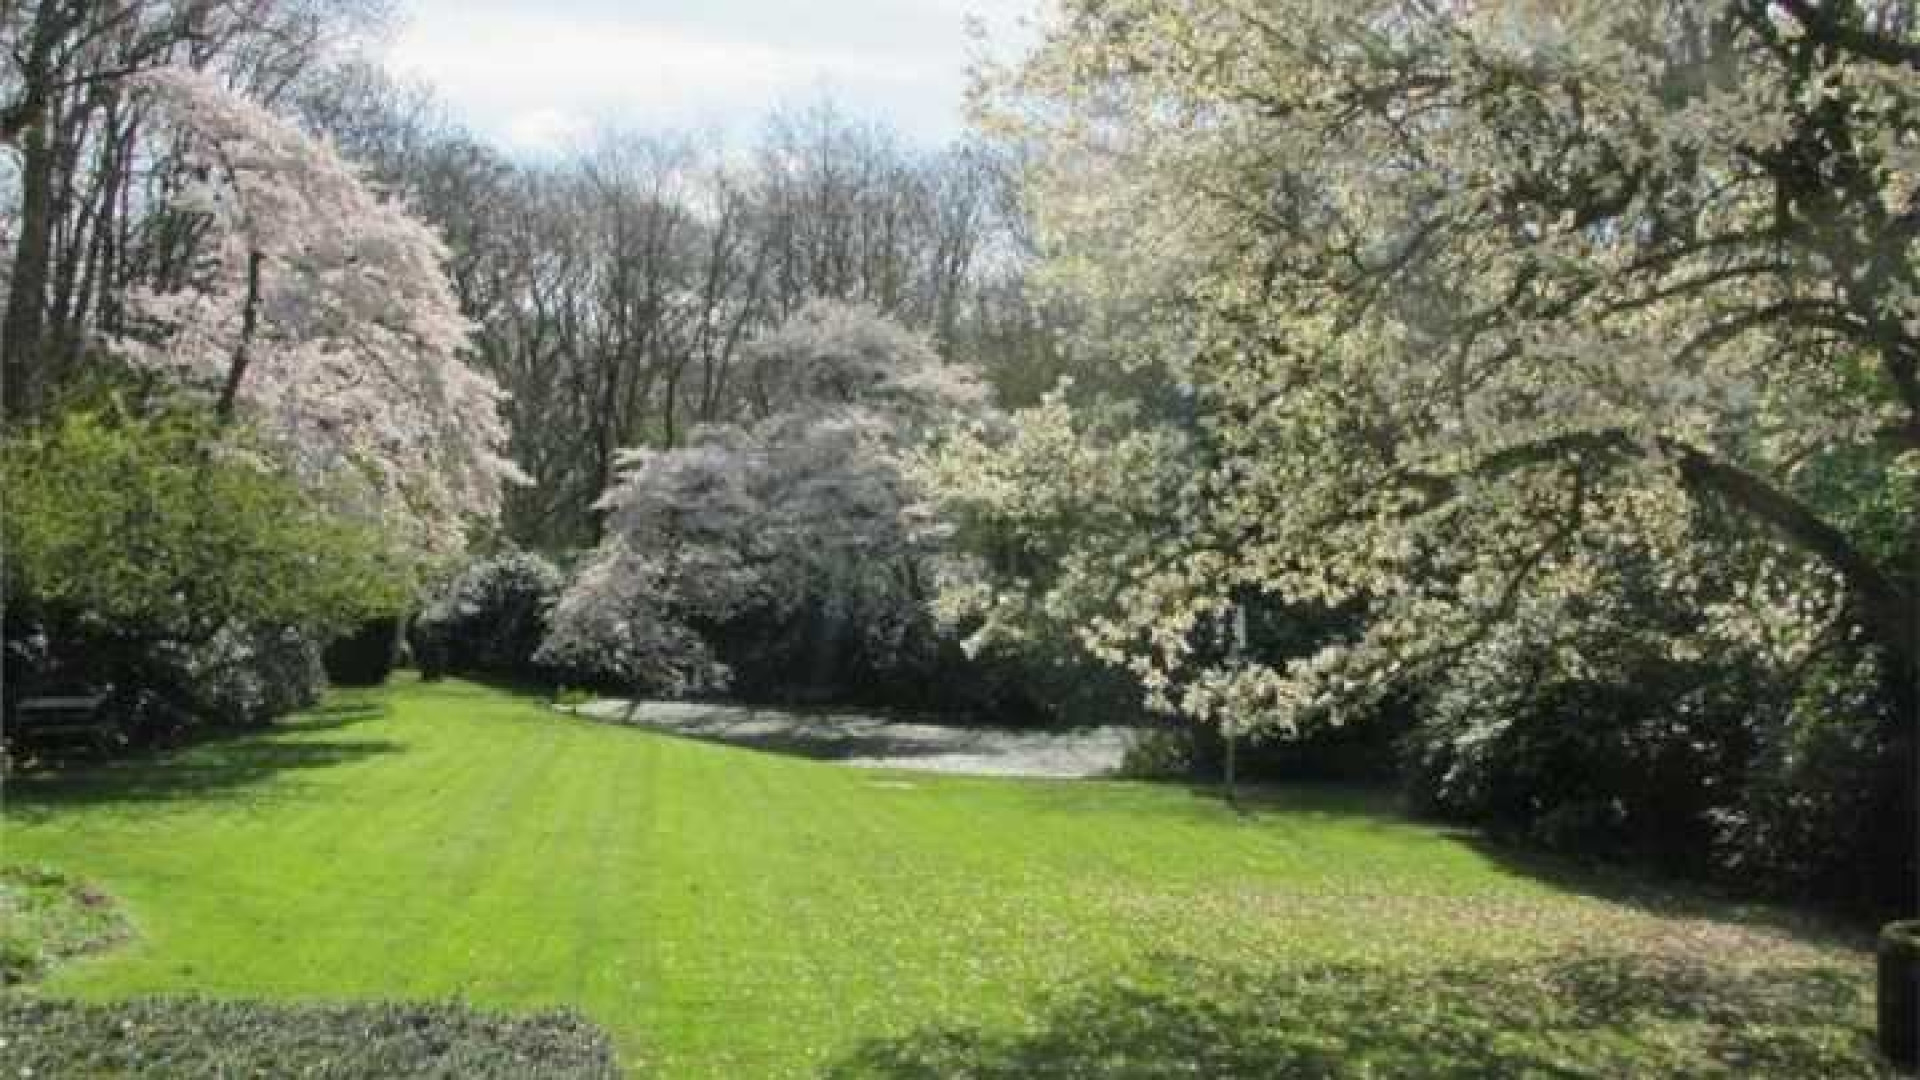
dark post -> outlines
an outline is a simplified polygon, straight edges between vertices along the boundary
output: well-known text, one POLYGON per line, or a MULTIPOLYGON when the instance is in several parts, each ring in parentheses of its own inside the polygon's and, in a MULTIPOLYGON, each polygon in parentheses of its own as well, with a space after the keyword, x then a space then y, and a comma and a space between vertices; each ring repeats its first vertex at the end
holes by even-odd
MULTIPOLYGON (((1225 799, 1229 806, 1238 809, 1236 777, 1238 725, 1234 718, 1225 718, 1222 722, 1224 741, 1224 777, 1225 799)), ((1245 611, 1243 604, 1236 603, 1234 607, 1231 646, 1231 661, 1237 667, 1243 659, 1247 642, 1247 633, 1245 611)))
POLYGON ((1920 1063, 1920 920, 1891 923, 1882 930, 1878 954, 1878 1014, 1879 1046, 1883 1055, 1897 1067, 1912 1072, 1920 1063))

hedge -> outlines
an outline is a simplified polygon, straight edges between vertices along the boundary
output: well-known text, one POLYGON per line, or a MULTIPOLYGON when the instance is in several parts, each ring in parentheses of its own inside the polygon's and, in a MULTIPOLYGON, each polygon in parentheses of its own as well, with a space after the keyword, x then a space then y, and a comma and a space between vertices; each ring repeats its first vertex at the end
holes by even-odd
POLYGON ((398 664, 401 629, 400 617, 380 617, 367 620, 356 629, 330 643, 324 651, 325 672, 329 680, 336 685, 352 687, 374 687, 384 683, 398 664))
POLYGON ((0 1030, 9 1076, 109 1077, 158 1080, 192 1076, 333 1078, 410 1077, 473 1080, 612 1080, 620 1074, 609 1040, 602 1031, 573 1013, 560 1012, 517 1017, 491 1015, 454 1004, 381 1003, 301 1005, 215 1000, 195 997, 149 998, 98 1004, 0 994, 0 1030))

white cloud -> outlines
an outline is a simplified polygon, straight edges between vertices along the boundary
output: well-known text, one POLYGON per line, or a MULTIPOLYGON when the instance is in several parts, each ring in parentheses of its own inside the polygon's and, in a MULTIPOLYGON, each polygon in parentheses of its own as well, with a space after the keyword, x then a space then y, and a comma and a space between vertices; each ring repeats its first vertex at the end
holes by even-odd
POLYGON ((540 152, 558 151, 585 138, 594 124, 588 116, 556 108, 537 108, 508 114, 498 125, 498 134, 510 148, 540 152))
POLYGON ((964 8, 964 0, 915 0, 934 9, 905 40, 862 41, 860 49, 752 40, 751 27, 736 24, 709 28, 594 12, 544 13, 530 3, 457 9, 430 3, 419 10, 390 47, 388 60, 397 70, 429 81, 473 126, 517 149, 550 150, 603 123, 630 126, 734 126, 785 100, 825 91, 857 111, 885 117, 916 134, 942 139, 958 128, 965 77, 965 43, 950 8, 964 8))

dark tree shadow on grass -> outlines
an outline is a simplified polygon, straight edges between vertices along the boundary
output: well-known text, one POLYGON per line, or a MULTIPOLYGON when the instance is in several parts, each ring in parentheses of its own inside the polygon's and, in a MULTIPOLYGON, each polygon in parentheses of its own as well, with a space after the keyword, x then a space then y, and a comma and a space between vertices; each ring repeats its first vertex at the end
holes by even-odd
POLYGON ((278 733, 334 730, 385 717, 391 711, 386 704, 349 700, 316 706, 276 722, 259 730, 278 733))
POLYGON ((1506 872, 1547 883, 1560 892, 1599 899, 1671 920, 1707 920, 1767 931, 1784 938, 1866 952, 1872 951, 1877 921, 1862 921, 1858 912, 1801 907, 1755 900, 1729 891, 1704 878, 1680 879, 1649 866, 1626 864, 1536 849, 1469 830, 1461 835, 1464 842, 1506 872))
POLYGON ((300 786, 297 774, 330 768, 403 749, 402 744, 387 739, 338 737, 331 735, 386 714, 383 706, 346 703, 319 707, 258 729, 208 729, 168 746, 140 750, 107 759, 75 762, 14 776, 5 781, 4 808, 7 818, 20 821, 41 820, 70 808, 141 807, 211 801, 275 801, 297 796, 300 786))
MULTIPOLYGON (((1703 919, 1768 930, 1787 937, 1870 952, 1879 918, 1862 919, 1857 912, 1821 910, 1761 901, 1728 890, 1703 877, 1689 878, 1673 869, 1545 850, 1516 840, 1504 839, 1475 827, 1416 816, 1404 810, 1399 794, 1389 786, 1288 783, 1243 786, 1236 799, 1238 814, 1251 824, 1266 820, 1327 821, 1382 830, 1417 829, 1445 835, 1473 850, 1505 873, 1550 885, 1558 892, 1602 900, 1662 918, 1680 920, 1703 919)), ((1191 785, 1199 812, 1217 815, 1229 812, 1219 786, 1191 785)))
POLYGON ((1259 972, 1165 960, 1134 978, 1075 986, 1053 997, 1025 1032, 944 1026, 868 1043, 827 1072, 832 1077, 928 1078, 1423 1077, 1469 1080, 1504 1077, 1882 1077, 1865 1020, 1864 983, 1842 971, 1809 967, 1741 972, 1734 967, 1648 955, 1582 950, 1520 966, 1442 967, 1426 971, 1346 964, 1259 972))

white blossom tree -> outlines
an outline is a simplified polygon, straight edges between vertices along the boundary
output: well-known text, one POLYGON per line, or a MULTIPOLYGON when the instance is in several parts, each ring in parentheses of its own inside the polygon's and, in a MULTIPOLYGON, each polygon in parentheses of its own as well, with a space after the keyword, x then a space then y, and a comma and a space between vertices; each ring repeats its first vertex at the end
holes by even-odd
MULTIPOLYGON (((967 631, 962 644, 970 652, 1043 648, 1049 639, 1071 638, 1122 615, 1133 600, 1128 584, 1180 542, 1187 520, 1185 491, 1194 473, 1193 441, 1171 424, 1150 422, 1134 405, 1095 396, 1074 401, 1076 387, 1068 380, 1029 409, 954 426, 912 459, 913 474, 945 536, 934 608, 946 623, 967 631)), ((1149 692, 1163 695, 1171 686, 1162 672, 1144 672, 1149 692)), ((1101 646, 1095 633, 1085 635, 1107 661, 1125 665, 1126 653, 1101 646)))
MULTIPOLYGON (((1917 662, 1914 551, 1920 524, 1920 311, 1914 254, 1920 228, 1920 45, 1910 4, 1851 0, 1469 4, 1392 0, 1069 0, 1034 57, 1000 77, 991 117, 1045 148, 1033 191, 1053 283, 1103 309, 1153 313, 1156 331, 1131 343, 1195 389, 1202 456, 1177 537, 1108 564, 1120 614, 1087 624, 1094 646, 1128 660, 1150 685, 1177 686, 1186 712, 1284 727, 1413 675, 1442 671, 1513 617, 1605 618, 1586 603, 1626 552, 1650 556, 1678 598, 1700 591, 1697 514, 1731 515, 1774 552, 1770 580, 1736 606, 1699 604, 1725 636, 1806 641, 1836 620, 1866 638, 1907 682, 1917 662), (1291 605, 1363 611, 1366 631, 1308 658, 1195 669, 1196 644, 1247 589, 1291 605), (1827 482, 1837 462, 1884 512, 1867 522, 1838 505, 1827 482)), ((1007 508, 990 447, 958 445, 970 454, 945 469, 951 497, 1007 508)))
POLYGON ((982 407, 985 393, 967 370, 944 363, 925 340, 863 306, 820 301, 806 307, 786 324, 755 342, 750 351, 757 420, 702 428, 686 448, 628 451, 619 480, 601 501, 607 537, 557 606, 545 656, 556 664, 603 671, 640 684, 680 691, 718 682, 715 656, 700 631, 749 612, 775 623, 806 610, 824 612, 833 624, 853 626, 876 654, 895 648, 926 602, 922 562, 933 539, 905 476, 902 455, 938 422, 982 407))
POLYGON ((168 67, 137 76, 140 88, 183 144, 190 177, 174 197, 175 208, 202 230, 199 256, 183 275, 132 291, 133 331, 114 343, 131 361, 206 391, 222 418, 243 418, 270 436, 298 475, 383 521, 405 545, 433 555, 459 550, 468 524, 496 516, 503 486, 520 475, 502 453, 509 435, 500 415, 502 395, 492 380, 470 367, 463 354, 469 331, 442 269, 446 251, 432 231, 371 188, 332 148, 202 73, 168 67))

